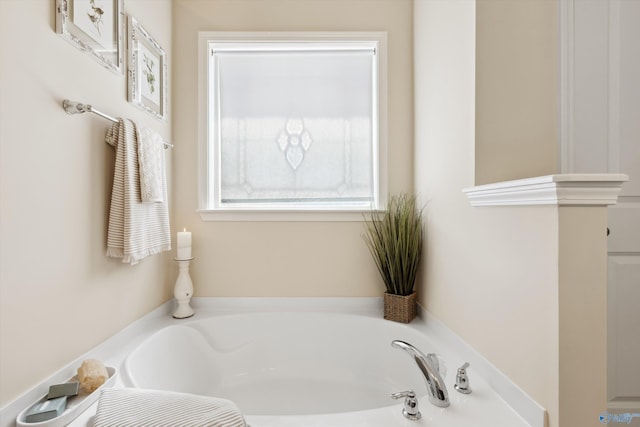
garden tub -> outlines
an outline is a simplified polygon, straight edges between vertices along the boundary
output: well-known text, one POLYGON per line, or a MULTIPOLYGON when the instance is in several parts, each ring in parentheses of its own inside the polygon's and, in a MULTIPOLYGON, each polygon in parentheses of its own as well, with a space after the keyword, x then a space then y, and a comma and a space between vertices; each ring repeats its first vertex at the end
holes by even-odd
POLYGON ((155 332, 142 341, 125 359, 123 365, 123 386, 174 391, 226 398, 236 403, 252 427, 319 426, 435 426, 460 427, 469 425, 523 427, 528 425, 470 368, 469 373, 473 394, 463 395, 454 391, 456 365, 463 361, 450 354, 440 360, 449 368, 444 376, 451 402, 449 408, 437 408, 428 402, 426 384, 417 364, 403 351, 391 347, 391 341, 399 339, 410 343, 425 353, 441 353, 436 343, 417 328, 368 315, 327 312, 264 312, 217 315, 178 321, 155 332), (403 402, 391 399, 391 393, 415 389, 423 419, 411 422, 402 415, 403 402))

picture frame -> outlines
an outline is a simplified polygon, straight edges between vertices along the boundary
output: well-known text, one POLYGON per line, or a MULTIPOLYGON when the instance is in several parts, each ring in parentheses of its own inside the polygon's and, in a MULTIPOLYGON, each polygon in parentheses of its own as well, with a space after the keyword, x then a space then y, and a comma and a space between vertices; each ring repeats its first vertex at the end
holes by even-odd
POLYGON ((157 118, 162 120, 166 119, 167 91, 167 56, 165 51, 158 43, 133 16, 128 15, 128 37, 127 41, 128 55, 128 100, 157 118))
POLYGON ((56 32, 76 47, 90 55, 106 68, 118 74, 122 74, 124 69, 123 32, 123 19, 124 15, 123 0, 56 0, 56 32))

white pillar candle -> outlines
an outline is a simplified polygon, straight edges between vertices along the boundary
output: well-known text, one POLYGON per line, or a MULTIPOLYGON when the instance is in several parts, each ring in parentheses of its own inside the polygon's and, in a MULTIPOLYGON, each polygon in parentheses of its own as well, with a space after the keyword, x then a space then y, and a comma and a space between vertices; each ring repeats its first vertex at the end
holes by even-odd
POLYGON ((187 232, 185 227, 184 232, 177 232, 177 259, 184 260, 192 258, 191 244, 192 244, 192 232, 187 232))

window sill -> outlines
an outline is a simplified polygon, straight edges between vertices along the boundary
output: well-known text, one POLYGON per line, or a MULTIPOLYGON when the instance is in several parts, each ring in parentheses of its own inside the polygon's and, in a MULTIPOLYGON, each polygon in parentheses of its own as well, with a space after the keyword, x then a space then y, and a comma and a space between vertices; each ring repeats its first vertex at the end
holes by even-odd
POLYGON ((220 210, 200 209, 197 211, 200 215, 202 221, 222 221, 245 222, 362 222, 370 216, 371 211, 323 211, 319 210, 299 211, 286 211, 282 210, 266 211, 232 210, 220 210))

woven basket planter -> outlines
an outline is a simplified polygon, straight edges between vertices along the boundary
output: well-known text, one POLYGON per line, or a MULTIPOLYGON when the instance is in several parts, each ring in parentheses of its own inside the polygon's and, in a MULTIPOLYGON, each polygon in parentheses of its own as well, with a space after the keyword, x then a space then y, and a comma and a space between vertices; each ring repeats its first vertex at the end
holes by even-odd
POLYGON ((417 297, 415 291, 409 295, 405 296, 392 294, 385 292, 383 301, 384 305, 384 317, 385 319, 403 323, 410 323, 416 316, 416 303, 417 297))

